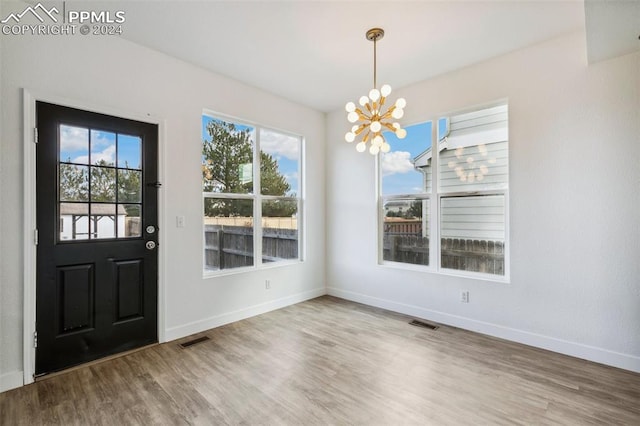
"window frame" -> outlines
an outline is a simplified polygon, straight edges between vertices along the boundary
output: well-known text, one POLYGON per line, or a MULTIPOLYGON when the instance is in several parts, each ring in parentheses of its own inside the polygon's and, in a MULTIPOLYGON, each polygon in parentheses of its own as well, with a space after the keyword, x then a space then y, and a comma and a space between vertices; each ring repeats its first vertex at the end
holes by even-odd
MULTIPOLYGON (((253 193, 244 193, 202 192, 200 211, 204 216, 204 211, 206 199, 252 200, 253 210, 253 265, 214 270, 206 268, 206 241, 204 219, 201 224, 202 228, 202 242, 201 246, 202 258, 202 270, 203 278, 209 278, 244 273, 257 270, 274 268, 296 264, 304 262, 305 257, 304 230, 304 168, 305 138, 299 134, 220 113, 204 108, 200 116, 200 121, 205 116, 210 118, 253 128, 252 134, 253 146, 252 160, 253 180, 253 193), (299 142, 299 148, 297 172, 298 180, 296 197, 267 195, 262 194, 260 166, 260 130, 266 130, 297 138, 299 142), (297 205, 297 243, 298 257, 293 259, 285 259, 275 262, 264 263, 262 259, 263 255, 263 243, 262 209, 263 201, 274 200, 274 199, 296 201, 297 205)), ((200 144, 202 148, 202 134, 200 144)), ((200 180, 202 187, 202 176, 200 180)), ((202 156, 202 149, 199 150, 202 156)))
MULTIPOLYGON (((439 122, 443 118, 503 105, 509 106, 508 99, 502 99, 497 101, 458 110, 445 114, 437 115, 425 120, 418 121, 405 127, 409 132, 411 126, 431 121, 432 152, 431 161, 431 191, 408 194, 399 194, 383 195, 382 155, 377 156, 376 162, 376 179, 377 183, 376 192, 378 220, 378 266, 423 272, 502 283, 510 283, 510 220, 509 216, 510 206, 510 160, 507 164, 507 183, 506 188, 451 192, 442 192, 439 185, 440 175, 440 157, 438 135, 439 122), (442 247, 441 238, 442 220, 441 207, 443 198, 459 197, 488 196, 499 195, 504 196, 504 275, 446 268, 442 266, 442 247), (387 201, 405 199, 427 199, 429 204, 428 216, 429 230, 429 265, 420 265, 388 260, 384 260, 384 249, 383 245, 385 212, 383 207, 387 201)), ((510 136, 507 140, 507 152, 510 153, 510 136)), ((509 134, 509 124, 507 130, 509 134)))

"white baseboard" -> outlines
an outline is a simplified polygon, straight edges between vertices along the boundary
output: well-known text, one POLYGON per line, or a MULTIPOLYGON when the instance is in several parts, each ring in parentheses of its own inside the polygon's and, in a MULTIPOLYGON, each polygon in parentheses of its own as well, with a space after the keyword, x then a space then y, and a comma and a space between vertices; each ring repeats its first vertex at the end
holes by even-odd
POLYGON ((320 288, 270 301, 238 310, 222 314, 176 327, 167 329, 165 335, 166 341, 171 341, 196 333, 244 319, 265 313, 311 299, 327 294, 326 288, 320 288))
POLYGON ((15 371, 13 372, 0 375, 0 392, 4 392, 13 389, 23 386, 23 371, 15 371))
POLYGON ((327 287, 328 294, 337 297, 432 321, 480 333, 579 358, 635 372, 640 372, 640 357, 616 352, 596 347, 590 346, 529 332, 502 326, 420 307, 340 289, 333 287, 327 287))

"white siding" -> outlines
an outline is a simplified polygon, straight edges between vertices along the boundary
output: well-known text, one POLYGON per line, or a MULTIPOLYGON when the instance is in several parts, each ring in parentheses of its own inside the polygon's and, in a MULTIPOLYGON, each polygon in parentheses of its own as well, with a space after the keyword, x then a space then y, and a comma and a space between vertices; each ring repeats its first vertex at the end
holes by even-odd
POLYGON ((508 185, 508 142, 502 142, 486 144, 482 151, 478 146, 460 147, 452 150, 446 149, 440 152, 440 167, 439 184, 440 192, 463 192, 498 189, 506 189, 508 185), (457 169, 464 173, 464 181, 458 176, 457 169), (481 169, 485 165, 487 173, 483 175, 481 169), (473 183, 468 177, 472 172, 474 176, 473 183), (474 161, 470 163, 466 160, 470 158, 474 161), (482 180, 477 179, 482 174, 482 180))
POLYGON ((489 195, 485 196, 449 197, 441 197, 441 238, 450 238, 497 241, 504 242, 505 234, 505 197, 501 195, 489 195))

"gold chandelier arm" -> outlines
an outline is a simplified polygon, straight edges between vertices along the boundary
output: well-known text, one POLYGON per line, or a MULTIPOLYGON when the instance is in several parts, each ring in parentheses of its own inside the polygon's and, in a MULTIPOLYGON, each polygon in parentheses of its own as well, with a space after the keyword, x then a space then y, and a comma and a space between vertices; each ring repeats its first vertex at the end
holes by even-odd
POLYGON ((394 128, 391 124, 385 122, 381 122, 382 125, 390 131, 396 133, 394 132, 398 129, 394 128))

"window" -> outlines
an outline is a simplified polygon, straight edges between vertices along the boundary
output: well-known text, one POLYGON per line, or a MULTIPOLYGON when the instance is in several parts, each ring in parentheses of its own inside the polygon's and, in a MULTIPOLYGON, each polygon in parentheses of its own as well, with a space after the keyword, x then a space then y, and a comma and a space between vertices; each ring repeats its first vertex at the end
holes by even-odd
POLYGON ((302 138, 260 126, 223 119, 207 114, 202 115, 202 136, 203 140, 202 157, 204 225, 204 272, 211 272, 246 267, 253 267, 300 259, 300 226, 301 196, 300 177, 302 138))
POLYGON ((142 198, 142 140, 140 136, 122 134, 99 129, 60 124, 58 129, 60 137, 58 167, 58 208, 59 220, 58 241, 63 242, 119 238, 141 238, 142 198))
POLYGON ((505 277, 507 273, 506 249, 507 239, 508 177, 508 105, 503 104, 439 118, 435 129, 431 123, 407 127, 408 135, 404 141, 396 141, 391 134, 387 138, 393 149, 381 156, 382 254, 382 262, 389 262, 432 265, 431 269, 474 275, 505 277), (421 175, 421 188, 413 188, 409 182, 413 182, 416 171, 421 175), (438 156, 432 156, 432 134, 437 136, 438 156), (429 239, 429 234, 438 235, 437 239, 429 239))

